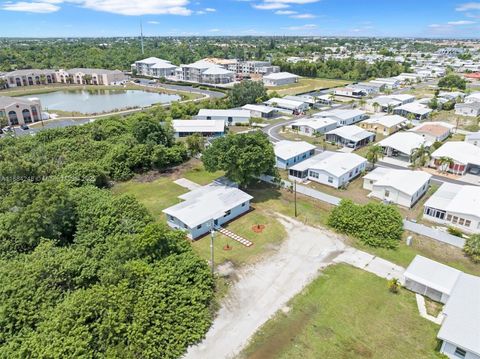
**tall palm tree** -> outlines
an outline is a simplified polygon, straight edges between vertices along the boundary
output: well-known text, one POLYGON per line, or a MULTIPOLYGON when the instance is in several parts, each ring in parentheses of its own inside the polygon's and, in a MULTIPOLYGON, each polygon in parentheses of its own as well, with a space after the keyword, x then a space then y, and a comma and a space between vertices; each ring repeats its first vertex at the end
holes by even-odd
POLYGON ((422 167, 426 165, 427 163, 431 158, 431 149, 423 144, 417 148, 412 150, 410 158, 413 167, 422 167))
POLYGON ((376 144, 368 147, 368 149, 366 155, 367 160, 372 164, 372 167, 375 167, 375 163, 379 160, 384 157, 384 153, 383 149, 380 145, 376 144))
POLYGON ((372 105, 374 109, 374 112, 378 112, 378 110, 380 106, 381 105, 377 102, 374 102, 372 105))
POLYGON ((453 166, 454 162, 455 161, 451 158, 447 156, 442 156, 437 160, 438 168, 440 173, 444 173, 447 172, 450 167, 453 166))
POLYGON ((335 94, 336 93, 332 92, 329 94, 329 100, 333 102, 335 99, 335 94))
POLYGON ((366 104, 366 100, 363 98, 362 97, 359 101, 359 105, 361 109, 362 108, 363 109, 366 104))

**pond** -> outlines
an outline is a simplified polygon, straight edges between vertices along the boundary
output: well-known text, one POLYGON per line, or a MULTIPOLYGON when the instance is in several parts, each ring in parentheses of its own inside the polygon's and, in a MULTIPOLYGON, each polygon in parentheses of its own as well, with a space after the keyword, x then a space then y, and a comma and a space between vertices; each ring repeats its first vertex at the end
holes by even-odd
POLYGON ((147 107, 156 104, 165 104, 180 100, 181 96, 138 90, 62 90, 49 93, 39 94, 28 96, 24 96, 24 98, 39 98, 41 102, 43 111, 56 110, 67 112, 76 112, 86 114, 97 114, 141 107, 147 107))

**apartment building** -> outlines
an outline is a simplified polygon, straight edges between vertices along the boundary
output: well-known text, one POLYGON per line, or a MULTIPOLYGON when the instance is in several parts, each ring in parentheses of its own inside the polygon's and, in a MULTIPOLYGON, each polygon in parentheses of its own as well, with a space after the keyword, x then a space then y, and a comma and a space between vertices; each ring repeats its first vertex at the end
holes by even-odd
POLYGON ((36 122, 41 120, 41 104, 39 100, 34 98, 30 99, 17 98, 4 96, 0 96, 0 119, 6 119, 9 126, 14 126, 32 123, 32 122, 36 122))

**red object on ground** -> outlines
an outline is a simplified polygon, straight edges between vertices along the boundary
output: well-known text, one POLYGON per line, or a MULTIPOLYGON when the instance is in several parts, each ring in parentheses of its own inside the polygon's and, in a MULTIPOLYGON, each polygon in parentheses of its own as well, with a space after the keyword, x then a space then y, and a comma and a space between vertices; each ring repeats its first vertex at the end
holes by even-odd
POLYGON ((252 226, 252 230, 256 233, 260 233, 265 229, 265 225, 261 224, 257 224, 257 225, 252 226))
POLYGON ((232 247, 227 244, 228 245, 226 245, 222 248, 227 251, 230 250, 232 250, 232 247))

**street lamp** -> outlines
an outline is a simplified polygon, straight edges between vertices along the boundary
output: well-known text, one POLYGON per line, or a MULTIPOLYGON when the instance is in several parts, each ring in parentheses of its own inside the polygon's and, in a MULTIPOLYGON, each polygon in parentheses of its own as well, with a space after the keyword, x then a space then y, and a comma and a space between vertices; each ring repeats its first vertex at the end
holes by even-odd
POLYGON ((211 259, 211 269, 212 277, 214 274, 214 239, 215 233, 214 224, 214 220, 212 217, 211 223, 211 227, 210 231, 211 237, 210 243, 211 259))

